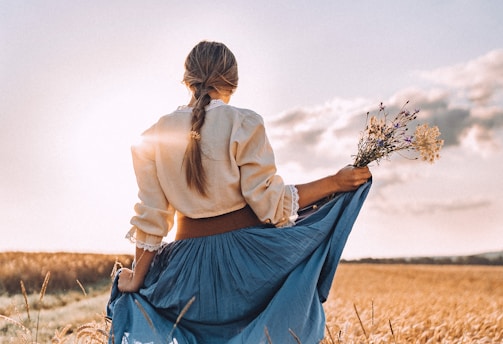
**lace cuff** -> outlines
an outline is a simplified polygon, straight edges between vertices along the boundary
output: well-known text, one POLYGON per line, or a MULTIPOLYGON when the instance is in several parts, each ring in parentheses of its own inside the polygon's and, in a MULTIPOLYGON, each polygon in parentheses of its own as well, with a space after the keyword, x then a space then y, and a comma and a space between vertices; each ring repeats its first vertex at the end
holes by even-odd
POLYGON ((286 185, 291 194, 291 210, 287 222, 279 226, 280 227, 290 227, 295 225, 295 221, 296 221, 298 217, 299 203, 299 196, 297 188, 293 185, 286 185))
POLYGON ((129 232, 127 233, 126 237, 130 242, 135 243, 138 248, 146 250, 151 252, 156 251, 159 249, 162 243, 162 237, 160 236, 153 235, 146 233, 134 226, 133 226, 129 232))

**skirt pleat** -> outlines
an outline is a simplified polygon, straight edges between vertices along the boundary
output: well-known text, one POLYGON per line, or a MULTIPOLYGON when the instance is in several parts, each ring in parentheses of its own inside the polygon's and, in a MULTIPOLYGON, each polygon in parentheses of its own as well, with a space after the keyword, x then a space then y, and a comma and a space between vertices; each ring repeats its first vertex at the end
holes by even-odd
POLYGON ((370 188, 370 181, 355 191, 340 194, 292 227, 281 228, 251 227, 211 236, 181 240, 166 244, 159 250, 153 261, 143 286, 138 293, 120 293, 117 288, 117 277, 114 283, 107 311, 112 323, 110 342, 117 343, 238 344, 259 343, 317 343, 324 338, 325 318, 322 304, 327 298, 342 252, 358 214, 370 188))

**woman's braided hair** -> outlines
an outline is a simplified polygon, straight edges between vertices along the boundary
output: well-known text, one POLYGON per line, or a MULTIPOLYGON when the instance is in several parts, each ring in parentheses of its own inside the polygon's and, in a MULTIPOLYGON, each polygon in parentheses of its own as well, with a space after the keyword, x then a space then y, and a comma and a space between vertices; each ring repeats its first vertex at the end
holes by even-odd
POLYGON ((223 43, 202 41, 193 48, 185 60, 185 71, 183 81, 193 93, 195 101, 192 105, 193 106, 191 123, 191 130, 189 134, 189 142, 185 154, 184 160, 186 179, 189 187, 194 189, 204 196, 206 196, 206 175, 202 164, 201 153, 201 129, 204 123, 206 111, 205 107, 211 102, 210 91, 233 93, 238 83, 238 72, 236 59, 231 51, 223 43))

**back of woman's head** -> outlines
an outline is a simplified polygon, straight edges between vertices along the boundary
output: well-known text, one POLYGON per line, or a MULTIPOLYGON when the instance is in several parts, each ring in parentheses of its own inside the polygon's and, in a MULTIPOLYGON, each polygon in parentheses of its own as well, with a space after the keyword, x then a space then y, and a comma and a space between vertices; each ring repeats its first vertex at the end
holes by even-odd
POLYGON ((183 81, 193 93, 194 97, 191 125, 191 131, 189 135, 189 142, 185 155, 185 165, 186 179, 189 187, 195 189, 202 195, 206 195, 206 175, 202 164, 200 143, 201 135, 201 129, 204 123, 206 113, 205 108, 211 101, 210 92, 216 92, 224 94, 230 94, 236 89, 238 82, 238 71, 236 59, 233 54, 223 43, 202 41, 193 48, 185 60, 185 71, 183 81))
POLYGON ((237 87, 238 81, 238 72, 236 59, 233 54, 223 43, 203 41, 197 44, 190 52, 185 61, 185 65, 184 82, 194 93, 196 100, 202 96, 205 90, 209 91, 213 90, 221 92, 231 92, 237 87))

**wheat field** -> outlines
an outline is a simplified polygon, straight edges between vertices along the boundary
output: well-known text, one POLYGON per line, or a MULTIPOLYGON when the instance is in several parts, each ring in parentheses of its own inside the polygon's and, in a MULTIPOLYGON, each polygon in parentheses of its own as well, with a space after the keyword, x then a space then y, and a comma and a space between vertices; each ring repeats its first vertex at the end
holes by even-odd
POLYGON ((371 265, 341 264, 338 271, 328 300, 325 306, 328 327, 330 331, 327 335, 334 343, 498 343, 503 343, 503 267, 475 266, 399 265, 371 265))
MULTIPOLYGON (((358 264, 343 263, 339 266, 329 298, 324 305, 327 317, 327 331, 323 344, 346 343, 503 343, 503 266, 465 266, 358 264)), ((40 291, 31 293, 3 294, 0 298, 0 343, 106 343, 108 329, 104 314, 110 280, 90 286, 74 283, 76 287, 60 291, 55 284, 45 283, 41 279, 40 291), (51 287, 59 291, 51 293, 51 287)), ((60 256, 58 266, 64 269, 68 265, 60 263, 64 260, 60 256)), ((90 257, 86 257, 89 266, 95 266, 90 257)), ((292 333, 291 343, 300 343, 292 333)), ((50 274, 61 275, 62 271, 49 273, 50 281, 50 274)), ((5 275, 0 275, 5 285, 5 275)), ((98 256, 99 261, 103 262, 103 256, 98 256)))

